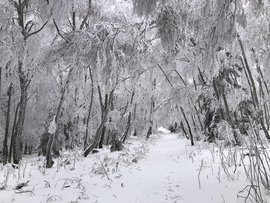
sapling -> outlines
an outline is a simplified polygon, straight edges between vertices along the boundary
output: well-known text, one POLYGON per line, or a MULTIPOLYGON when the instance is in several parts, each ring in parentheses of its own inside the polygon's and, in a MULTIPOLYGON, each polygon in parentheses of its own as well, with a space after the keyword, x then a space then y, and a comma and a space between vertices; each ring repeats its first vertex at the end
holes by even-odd
POLYGON ((201 189, 201 185, 200 176, 204 163, 204 159, 202 159, 201 162, 200 169, 199 167, 198 177, 199 189, 201 189))
POLYGON ((220 167, 218 167, 218 176, 215 178, 217 178, 219 182, 221 182, 220 173, 220 167))

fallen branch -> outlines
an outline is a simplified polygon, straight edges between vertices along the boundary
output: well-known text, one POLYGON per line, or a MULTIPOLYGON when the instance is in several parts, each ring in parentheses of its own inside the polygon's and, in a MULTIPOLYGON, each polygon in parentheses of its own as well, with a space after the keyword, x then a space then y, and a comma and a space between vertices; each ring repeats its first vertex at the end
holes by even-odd
POLYGON ((31 195, 34 195, 34 192, 30 190, 15 190, 13 191, 17 194, 27 193, 31 193, 31 195))

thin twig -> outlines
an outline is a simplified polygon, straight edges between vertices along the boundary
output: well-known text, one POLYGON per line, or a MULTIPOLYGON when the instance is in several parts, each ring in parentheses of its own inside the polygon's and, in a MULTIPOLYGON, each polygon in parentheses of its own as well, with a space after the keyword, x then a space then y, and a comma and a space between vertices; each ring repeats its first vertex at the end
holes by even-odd
POLYGON ((53 19, 54 24, 56 28, 57 32, 61 38, 62 37, 67 43, 68 41, 61 33, 58 26, 55 21, 55 19, 53 19))
POLYGON ((201 163, 198 175, 199 189, 201 189, 201 185, 200 176, 202 169, 204 160, 202 158, 201 163))
POLYGON ((157 65, 164 75, 171 86, 172 88, 173 86, 171 82, 167 76, 164 71, 158 63, 157 65))
POLYGON ((48 19, 41 27, 41 28, 36 31, 33 32, 25 36, 25 40, 31 36, 38 33, 38 32, 42 31, 45 26, 48 22, 48 19))

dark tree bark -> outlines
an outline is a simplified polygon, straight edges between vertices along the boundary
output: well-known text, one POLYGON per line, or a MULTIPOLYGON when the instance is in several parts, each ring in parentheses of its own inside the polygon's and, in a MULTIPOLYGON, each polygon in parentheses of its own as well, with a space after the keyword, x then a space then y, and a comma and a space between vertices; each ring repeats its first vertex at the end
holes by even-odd
POLYGON ((186 138, 189 139, 188 135, 186 131, 182 121, 180 122, 180 126, 186 138))
POLYGON ((128 135, 131 125, 131 112, 129 112, 127 124, 124 132, 122 137, 121 138, 122 143, 124 143, 128 135))
POLYGON ((200 126, 200 130, 203 131, 204 128, 203 127, 202 120, 201 122, 200 114, 196 106, 194 106, 196 113, 200 126))
POLYGON ((147 132, 146 139, 148 140, 149 139, 151 134, 152 134, 152 125, 150 125, 147 132))
POLYGON ((8 106, 6 116, 6 124, 5 135, 3 145, 3 164, 5 165, 8 161, 9 157, 8 144, 9 128, 10 120, 10 113, 11 101, 13 86, 13 84, 10 84, 7 94, 8 96, 8 106))
POLYGON ((27 88, 29 84, 29 82, 25 73, 25 71, 23 71, 23 65, 22 61, 19 60, 18 66, 18 70, 20 83, 20 90, 21 94, 20 99, 20 105, 18 115, 18 120, 16 124, 16 129, 13 136, 13 162, 17 165, 20 161, 22 157, 21 156, 21 138, 23 130, 24 123, 25 117, 26 108, 27 104, 27 88))
POLYGON ((249 66, 245 52, 245 50, 241 39, 239 35, 237 36, 240 47, 242 54, 244 63, 244 67, 247 73, 248 78, 250 82, 252 90, 252 92, 251 92, 255 102, 255 107, 259 106, 258 105, 258 101, 257 92, 254 80, 252 75, 251 70, 249 66))
MULTIPOLYGON (((243 59, 243 63, 246 73, 247 80, 251 82, 249 84, 251 89, 251 93, 255 109, 257 109, 259 108, 259 104, 256 87, 253 76, 251 72, 251 70, 248 62, 247 59, 245 51, 244 46, 241 39, 239 35, 237 36, 240 47, 242 53, 243 59)), ((265 136, 269 141, 270 139, 270 135, 265 126, 264 122, 264 118, 262 117, 261 116, 258 123, 260 123, 264 132, 265 136)))
POLYGON ((16 128, 13 135, 12 140, 13 145, 12 146, 13 157, 13 161, 16 165, 20 162, 21 158, 21 138, 23 130, 26 109, 27 103, 27 88, 31 80, 29 78, 29 73, 25 66, 24 62, 24 58, 26 54, 26 45, 28 38, 40 32, 44 28, 48 21, 45 22, 38 30, 32 31, 31 21, 26 21, 26 14, 28 7, 29 0, 23 0, 25 1, 18 0, 20 1, 9 1, 12 3, 17 14, 17 18, 18 26, 20 29, 21 34, 23 38, 20 43, 21 48, 18 54, 18 72, 20 87, 20 105, 18 115, 18 120, 16 123, 16 128))
POLYGON ((103 126, 103 127, 100 140, 98 145, 99 145, 100 150, 102 147, 103 149, 103 145, 105 137, 106 130, 106 126, 103 126))
POLYGON ((175 70, 175 71, 180 78, 182 82, 184 85, 184 86, 188 86, 187 85, 183 78, 177 70, 175 70))
POLYGON ((224 87, 222 87, 222 92, 221 90, 222 97, 224 104, 226 112, 226 114, 228 122, 230 125, 232 129, 235 142, 235 144, 240 144, 240 142, 237 136, 236 129, 235 130, 235 125, 231 116, 230 109, 229 111, 229 106, 227 100, 224 90, 224 87))
POLYGON ((75 31, 76 29, 76 13, 74 9, 74 4, 73 2, 72 11, 72 30, 75 31))
POLYGON ((93 100, 94 90, 94 86, 92 74, 91 68, 89 65, 88 69, 89 67, 89 71, 91 83, 91 94, 89 107, 88 114, 86 122, 86 131, 84 139, 84 150, 86 150, 88 141, 89 133, 89 124, 91 116, 92 106, 93 100))
POLYGON ((92 11, 92 0, 88 0, 88 10, 81 24, 79 30, 80 28, 80 30, 84 28, 82 27, 86 27, 87 23, 87 20, 90 15, 92 11))
POLYGON ((24 149, 24 154, 26 155, 27 154, 28 146, 25 142, 24 149))
POLYGON ((98 88, 99 96, 101 107, 101 122, 96 131, 93 143, 88 147, 86 149, 84 152, 84 157, 88 156, 98 145, 100 141, 102 134, 103 128, 107 120, 108 114, 109 113, 113 98, 114 89, 112 90, 111 91, 109 97, 108 97, 107 93, 105 97, 105 104, 103 104, 102 97, 99 85, 98 88), (106 103, 106 97, 108 98, 106 103))
MULTIPOLYGON (((70 81, 72 73, 74 67, 71 67, 68 74, 65 84, 61 91, 61 97, 58 105, 56 114, 55 118, 56 130, 57 128, 57 127, 61 111, 62 107, 65 97, 65 93, 67 89, 67 87, 70 81)), ((54 162, 52 159, 52 150, 55 138, 55 132, 51 134, 50 133, 49 141, 47 146, 46 159, 46 168, 51 168, 53 166, 54 162)))
MULTIPOLYGON (((108 107, 108 94, 105 94, 105 99, 104 104, 103 104, 101 91, 99 85, 98 87, 99 96, 100 100, 101 112, 101 121, 103 118, 105 109, 109 108, 108 107)), ((97 147, 102 148, 103 146, 103 142, 105 134, 105 125, 103 125, 101 133, 98 144, 97 143, 96 149, 97 147)), ((112 105, 111 103, 110 105, 112 105)))
POLYGON ((189 132, 191 141, 191 146, 194 146, 193 134, 191 130, 191 128, 186 116, 184 111, 182 107, 182 105, 180 108, 183 115, 185 121, 188 127, 189 132))
POLYGON ((17 120, 19 110, 20 106, 20 103, 18 103, 16 107, 14 119, 12 130, 10 145, 9 158, 8 162, 11 163, 11 159, 13 158, 13 145, 14 137, 13 139, 16 130, 17 120))

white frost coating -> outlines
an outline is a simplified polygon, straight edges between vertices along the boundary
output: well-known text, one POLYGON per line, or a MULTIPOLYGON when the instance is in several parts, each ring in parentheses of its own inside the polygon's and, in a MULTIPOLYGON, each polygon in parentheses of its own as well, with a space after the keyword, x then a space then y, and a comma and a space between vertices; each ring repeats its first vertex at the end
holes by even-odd
POLYGON ((55 120, 56 116, 54 116, 52 122, 50 124, 48 131, 48 133, 53 134, 55 133, 57 126, 55 120))
POLYGON ((158 131, 166 134, 170 133, 171 132, 167 129, 163 127, 158 127, 158 131))

